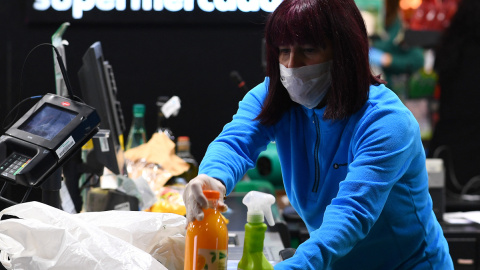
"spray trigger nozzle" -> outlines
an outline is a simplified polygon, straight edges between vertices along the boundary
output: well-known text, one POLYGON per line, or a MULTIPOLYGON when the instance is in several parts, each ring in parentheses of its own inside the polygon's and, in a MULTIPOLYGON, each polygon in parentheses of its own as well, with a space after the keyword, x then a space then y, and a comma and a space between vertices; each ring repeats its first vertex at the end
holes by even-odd
POLYGON ((275 203, 275 198, 273 195, 257 191, 249 191, 245 196, 242 201, 248 208, 247 215, 247 222, 253 222, 255 223, 264 222, 264 216, 270 226, 276 225, 272 214, 271 205, 275 203))

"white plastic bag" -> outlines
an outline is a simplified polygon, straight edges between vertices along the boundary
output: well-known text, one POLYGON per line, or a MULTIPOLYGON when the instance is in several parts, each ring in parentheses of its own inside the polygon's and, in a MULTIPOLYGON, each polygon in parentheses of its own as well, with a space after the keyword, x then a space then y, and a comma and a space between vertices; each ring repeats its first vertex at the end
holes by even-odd
POLYGON ((9 215, 20 217, 0 221, 0 248, 1 252, 0 261, 8 269, 51 270, 77 269, 110 270, 114 269, 137 270, 177 269, 179 265, 183 269, 183 260, 184 240, 186 220, 183 216, 172 214, 126 211, 93 212, 77 214, 71 214, 44 204, 36 202, 28 202, 7 208, 0 212, 2 219, 9 215))
POLYGON ((119 238, 148 253, 170 270, 179 269, 183 269, 184 265, 184 258, 186 218, 177 214, 148 212, 126 211, 109 211, 105 212, 89 212, 78 214, 77 216, 91 225, 95 226, 110 234, 119 238))

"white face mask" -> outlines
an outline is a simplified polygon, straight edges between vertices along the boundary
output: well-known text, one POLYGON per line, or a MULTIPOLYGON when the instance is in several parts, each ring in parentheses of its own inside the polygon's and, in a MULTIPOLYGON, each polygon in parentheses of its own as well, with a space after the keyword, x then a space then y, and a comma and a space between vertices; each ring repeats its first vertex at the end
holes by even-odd
POLYGON ((310 109, 316 107, 322 100, 325 96, 331 84, 330 68, 332 63, 332 61, 322 63, 313 65, 304 66, 297 68, 286 68, 284 65, 280 64, 280 79, 283 85, 287 90, 291 99, 295 102, 300 104, 310 109))

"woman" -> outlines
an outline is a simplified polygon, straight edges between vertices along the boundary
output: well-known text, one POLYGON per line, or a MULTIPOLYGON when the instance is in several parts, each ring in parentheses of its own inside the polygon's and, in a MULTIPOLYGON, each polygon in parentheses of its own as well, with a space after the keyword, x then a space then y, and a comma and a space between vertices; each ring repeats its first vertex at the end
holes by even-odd
POLYGON ((294 256, 275 265, 275 269, 453 269, 446 240, 432 210, 432 203, 429 195, 425 158, 417 122, 397 96, 372 75, 369 65, 367 36, 363 20, 353 0, 284 0, 269 18, 265 30, 267 53, 267 78, 245 96, 232 120, 209 146, 200 166, 200 174, 188 184, 184 193, 188 221, 204 218, 200 209, 207 206, 201 189, 215 189, 224 194, 229 194, 248 169, 253 167, 258 156, 270 141, 275 141, 281 165, 285 191, 291 203, 305 223, 311 237, 298 247, 294 256))

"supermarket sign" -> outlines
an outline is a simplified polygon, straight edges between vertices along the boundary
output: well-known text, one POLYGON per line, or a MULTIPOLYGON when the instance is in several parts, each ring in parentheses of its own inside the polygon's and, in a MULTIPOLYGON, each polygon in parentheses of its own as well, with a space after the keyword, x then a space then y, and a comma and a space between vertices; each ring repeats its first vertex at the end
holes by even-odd
POLYGON ((114 22, 117 20, 125 20, 125 22, 172 21, 188 21, 193 22, 198 21, 214 21, 218 19, 222 20, 228 18, 239 21, 243 15, 246 20, 251 21, 252 15, 256 15, 270 13, 279 5, 282 0, 34 0, 29 10, 29 18, 31 21, 46 22, 70 20, 92 22, 114 22), (236 17, 231 17, 231 15, 236 15, 236 17))

